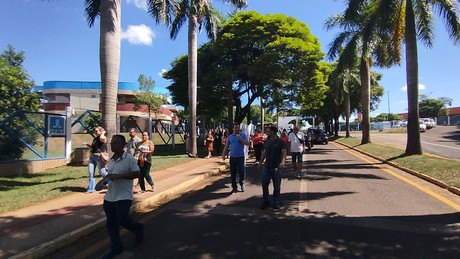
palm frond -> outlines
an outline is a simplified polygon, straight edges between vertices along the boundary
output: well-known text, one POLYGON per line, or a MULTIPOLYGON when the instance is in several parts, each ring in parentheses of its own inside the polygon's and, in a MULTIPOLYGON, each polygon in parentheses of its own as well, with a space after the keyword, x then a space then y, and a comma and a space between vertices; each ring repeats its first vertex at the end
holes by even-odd
POLYGON ((187 13, 177 13, 177 14, 172 21, 170 25, 171 29, 170 34, 170 38, 174 40, 176 39, 180 30, 187 19, 187 13))
POLYGON ((329 46, 329 50, 327 54, 327 56, 330 60, 334 60, 342 49, 344 44, 350 36, 349 32, 342 32, 338 34, 333 41, 329 46))
POLYGON ((414 1, 414 12, 416 16, 416 26, 418 33, 418 37, 423 43, 429 47, 432 47, 433 43, 433 17, 432 13, 431 4, 423 0, 421 1, 414 1))
POLYGON ((208 38, 214 40, 216 39, 217 31, 219 31, 221 27, 221 21, 220 16, 218 11, 214 9, 208 10, 208 13, 204 16, 205 20, 204 19, 205 27, 208 38))
POLYGON ((161 24, 159 23, 169 26, 172 20, 180 9, 181 5, 177 2, 173 0, 148 0, 147 4, 148 6, 148 13, 155 19, 156 23, 161 24))
POLYGON ((337 15, 333 15, 327 18, 324 25, 326 30, 330 30, 337 27, 342 27, 342 25, 344 22, 344 18, 342 14, 335 14, 337 15))
POLYGON ((240 10, 246 7, 247 7, 247 2, 249 1, 243 0, 222 0, 220 1, 226 3, 230 4, 240 10))
POLYGON ((97 17, 100 17, 101 0, 85 0, 85 13, 86 19, 88 23, 89 27, 92 27, 94 24, 97 17))
POLYGON ((433 2, 434 9, 438 10, 439 15, 445 20, 449 36, 454 42, 456 44, 460 44, 460 20, 459 16, 460 10, 458 9, 460 4, 456 3, 451 0, 437 0, 433 2))

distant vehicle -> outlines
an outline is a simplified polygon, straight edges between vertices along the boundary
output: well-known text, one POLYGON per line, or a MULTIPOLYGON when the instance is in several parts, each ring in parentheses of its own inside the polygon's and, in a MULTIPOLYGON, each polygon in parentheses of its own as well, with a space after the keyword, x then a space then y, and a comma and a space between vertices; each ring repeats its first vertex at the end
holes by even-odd
POLYGON ((401 128, 402 126, 402 122, 400 121, 393 121, 392 124, 392 126, 390 127, 395 128, 401 128))
POLYGON ((431 118, 430 117, 430 121, 431 123, 433 128, 436 127, 437 124, 435 120, 431 118))
POLYGON ((325 131, 321 129, 313 129, 313 143, 318 144, 328 144, 328 137, 325 131))
POLYGON ((407 120, 403 120, 402 122, 401 120, 401 127, 407 127, 407 120))
POLYGON ((429 118, 420 118, 420 120, 423 120, 425 125, 426 125, 426 129, 430 129, 434 127, 435 126, 434 124, 434 120, 429 118))
POLYGON ((419 123, 420 132, 425 132, 427 128, 427 127, 424 120, 422 118, 421 120, 420 118, 419 123))

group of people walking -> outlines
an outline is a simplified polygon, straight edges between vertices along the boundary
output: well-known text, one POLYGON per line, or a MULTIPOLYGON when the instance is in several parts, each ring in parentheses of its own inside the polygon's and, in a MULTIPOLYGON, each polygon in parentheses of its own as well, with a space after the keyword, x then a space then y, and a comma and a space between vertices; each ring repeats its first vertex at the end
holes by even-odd
MULTIPOLYGON (((133 180, 137 179, 142 192, 146 191, 145 180, 149 184, 152 192, 154 188, 154 182, 150 175, 150 171, 152 163, 152 157, 155 147, 147 132, 142 132, 142 138, 138 137, 134 128, 129 130, 129 141, 122 135, 114 135, 110 143, 113 154, 112 158, 106 158, 107 152, 107 139, 103 128, 99 127, 94 129, 95 136, 90 146, 92 153, 88 167, 89 183, 87 192, 95 192, 103 183, 108 183, 109 187, 104 197, 103 207, 107 220, 107 228, 112 244, 102 258, 110 258, 125 251, 120 238, 120 225, 135 234, 135 243, 140 244, 144 237, 144 228, 142 224, 132 219, 129 214, 133 199, 133 180), (95 185, 94 175, 97 167, 104 178, 95 185)), ((243 193, 245 189, 246 168, 245 164, 246 160, 245 146, 249 146, 252 141, 255 152, 257 169, 262 172, 262 202, 261 209, 265 209, 271 206, 275 209, 280 209, 280 198, 282 173, 285 167, 288 149, 292 157, 292 164, 297 176, 301 175, 304 136, 296 126, 287 134, 287 138, 281 138, 282 134, 273 126, 269 127, 265 134, 258 129, 250 139, 241 129, 239 124, 234 124, 231 133, 226 133, 217 128, 215 132, 209 131, 205 140, 209 158, 213 150, 219 153, 223 144, 222 155, 223 162, 228 157, 230 158, 231 194, 238 192, 238 183, 243 193), (271 181, 273 185, 273 205, 270 200, 269 187, 271 181)))
MULTIPOLYGON (((152 162, 152 156, 155 147, 153 142, 149 138, 148 132, 142 132, 142 139, 137 136, 136 129, 130 128, 128 133, 130 137, 125 145, 124 150, 136 160, 140 170, 140 174, 137 185, 139 186, 142 192, 146 192, 145 180, 150 186, 149 190, 154 191, 154 183, 150 173, 152 162)), ((97 168, 99 169, 99 173, 104 179, 108 173, 108 166, 109 158, 107 146, 107 139, 105 130, 99 126, 93 129, 95 136, 91 145, 87 145, 91 150, 91 154, 88 165, 89 184, 86 193, 91 193, 96 191, 95 173, 97 168)))
POLYGON ((295 126, 291 132, 279 132, 275 126, 268 127, 265 135, 261 130, 256 130, 252 136, 250 141, 247 135, 240 131, 240 124, 233 124, 233 132, 229 135, 222 153, 222 159, 225 161, 229 152, 230 159, 231 193, 238 193, 238 183, 243 193, 245 190, 245 181, 246 173, 244 148, 252 143, 255 153, 255 164, 260 172, 262 170, 262 184, 263 202, 260 208, 265 209, 271 205, 275 209, 280 209, 280 195, 282 172, 284 169, 288 153, 291 155, 293 168, 296 177, 301 178, 302 162, 305 139, 304 134, 295 126), (273 184, 273 204, 271 204, 269 196, 269 186, 271 181, 273 184))

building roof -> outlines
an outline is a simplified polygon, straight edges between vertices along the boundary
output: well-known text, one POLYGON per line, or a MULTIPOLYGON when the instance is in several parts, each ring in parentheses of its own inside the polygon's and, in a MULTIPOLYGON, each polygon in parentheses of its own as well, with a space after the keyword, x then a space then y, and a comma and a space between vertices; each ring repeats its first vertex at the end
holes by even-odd
MULTIPOLYGON (((460 115, 460 107, 450 107, 452 108, 447 108, 448 112, 448 115, 460 115)), ((402 117, 404 119, 408 119, 408 113, 398 113, 400 114, 396 114, 402 117)))
MULTIPOLYGON (((36 89, 38 91, 55 90, 59 89, 66 90, 101 90, 101 82, 81 81, 45 81, 43 86, 37 86, 36 89)), ((122 82, 118 82, 118 90, 125 91, 139 91, 139 83, 122 82)))

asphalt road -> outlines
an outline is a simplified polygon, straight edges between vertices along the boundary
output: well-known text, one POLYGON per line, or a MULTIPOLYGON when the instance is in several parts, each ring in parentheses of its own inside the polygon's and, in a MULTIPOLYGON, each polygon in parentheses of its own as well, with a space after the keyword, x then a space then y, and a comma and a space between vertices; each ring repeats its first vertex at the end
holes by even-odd
MULTIPOLYGON (((304 175, 300 180, 293 177, 290 167, 284 172, 282 184, 282 202, 280 210, 260 210, 261 198, 260 173, 249 165, 246 192, 239 192, 232 195, 228 176, 212 179, 180 199, 172 202, 155 211, 135 216, 146 224, 146 236, 141 246, 134 247, 134 236, 130 233, 122 232, 126 251, 116 258, 460 258, 460 198, 445 190, 367 157, 331 143, 327 145, 315 145, 311 153, 304 155, 304 175)), ((105 231, 101 231, 50 256, 50 258, 98 258, 108 246, 108 237, 105 231)))
MULTIPOLYGON (((438 126, 434 128, 420 133, 421 137, 421 142, 424 153, 431 154, 451 159, 460 159, 460 126, 438 126)), ((382 144, 395 147, 402 149, 406 149, 407 137, 406 133, 389 133, 371 132, 371 141, 374 143, 382 144)), ((361 132, 350 132, 353 137, 361 138, 361 132)))

